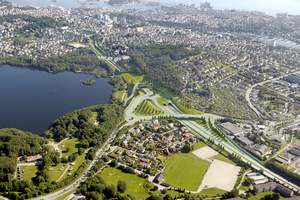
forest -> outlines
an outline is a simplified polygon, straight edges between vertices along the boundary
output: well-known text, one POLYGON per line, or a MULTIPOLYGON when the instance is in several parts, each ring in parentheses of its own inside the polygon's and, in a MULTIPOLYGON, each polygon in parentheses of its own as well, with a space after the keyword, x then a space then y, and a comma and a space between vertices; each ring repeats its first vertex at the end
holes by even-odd
POLYGON ((104 68, 108 71, 107 75, 113 75, 114 70, 107 65, 104 61, 100 61, 97 57, 92 50, 80 48, 73 52, 59 56, 52 57, 44 59, 39 60, 35 60, 23 57, 13 57, 5 58, 0 60, 0 65, 6 64, 21 67, 27 67, 44 71, 57 73, 59 72, 68 71, 79 72, 77 71, 87 72, 92 70, 96 68, 104 68))
POLYGON ((118 123, 120 123, 123 117, 123 108, 122 108, 115 104, 105 104, 101 105, 97 105, 82 109, 71 112, 54 121, 51 128, 44 133, 47 138, 53 138, 57 141, 61 141, 69 135, 73 135, 79 139, 80 143, 80 147, 84 148, 95 147, 95 146, 100 147, 107 139, 111 133, 118 123), (98 127, 94 125, 88 121, 92 115, 94 111, 98 113, 97 120, 99 123, 98 127))
POLYGON ((176 65, 175 61, 187 58, 187 57, 199 54, 201 52, 200 49, 196 48, 192 50, 189 50, 182 45, 166 45, 152 44, 147 46, 132 46, 130 51, 126 52, 127 55, 131 57, 132 61, 136 64, 130 69, 137 74, 143 74, 162 85, 179 94, 181 93, 181 83, 179 79, 179 75, 183 72, 181 68, 176 65))
POLYGON ((21 29, 17 29, 16 33, 17 32, 28 30, 30 31, 37 30, 44 28, 54 28, 68 25, 67 23, 63 22, 63 19, 60 20, 62 21, 56 21, 56 20, 49 17, 44 16, 40 17, 34 17, 29 15, 25 15, 17 14, 15 15, 4 15, 0 17, 0 24, 2 24, 4 22, 11 22, 11 23, 16 19, 23 19, 23 20, 28 22, 32 22, 32 23, 26 26, 25 26, 21 29))
MULTIPOLYGON (((24 132, 13 128, 7 128, 3 129, 0 129, 0 149, 4 156, 5 157, 0 157, 0 174, 3 173, 12 173, 15 171, 16 165, 16 158, 20 156, 26 156, 35 155, 39 153, 40 153, 42 145, 48 143, 46 139, 34 134, 28 132, 24 132)), ((1 180, 3 176, 1 174, 0 177, 0 182, 1 180)))

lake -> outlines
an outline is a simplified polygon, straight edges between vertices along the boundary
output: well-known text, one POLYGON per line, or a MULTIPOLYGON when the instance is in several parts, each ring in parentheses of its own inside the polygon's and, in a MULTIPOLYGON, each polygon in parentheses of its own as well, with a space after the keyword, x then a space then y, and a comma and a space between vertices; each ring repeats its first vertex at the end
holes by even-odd
POLYGON ((96 83, 92 85, 84 85, 79 81, 93 78, 93 76, 88 74, 78 74, 70 72, 64 72, 56 74, 47 73, 43 71, 33 70, 27 68, 15 67, 5 65, 0 67, 0 128, 15 128, 41 135, 46 131, 54 120, 71 111, 98 104, 105 104, 110 103, 110 97, 112 94, 113 87, 107 83, 108 78, 95 79, 96 83))

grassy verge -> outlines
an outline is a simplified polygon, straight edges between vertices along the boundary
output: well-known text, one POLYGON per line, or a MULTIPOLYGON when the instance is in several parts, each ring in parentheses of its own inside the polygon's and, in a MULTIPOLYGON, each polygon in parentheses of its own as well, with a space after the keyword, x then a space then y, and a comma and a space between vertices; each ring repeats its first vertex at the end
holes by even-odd
POLYGON ((213 158, 221 161, 226 162, 230 164, 236 165, 236 163, 231 160, 230 159, 226 157, 221 154, 219 154, 217 155, 213 158))
POLYGON ((77 188, 73 190, 64 195, 63 195, 60 197, 56 198, 56 200, 62 200, 66 199, 66 198, 77 190, 77 188))
POLYGON ((170 101, 163 97, 158 97, 157 100, 160 105, 163 106, 163 104, 168 105, 168 104, 170 101))
POLYGON ((227 191, 216 188, 207 188, 209 189, 204 189, 199 193, 197 195, 205 197, 209 197, 220 196, 227 192, 227 191))

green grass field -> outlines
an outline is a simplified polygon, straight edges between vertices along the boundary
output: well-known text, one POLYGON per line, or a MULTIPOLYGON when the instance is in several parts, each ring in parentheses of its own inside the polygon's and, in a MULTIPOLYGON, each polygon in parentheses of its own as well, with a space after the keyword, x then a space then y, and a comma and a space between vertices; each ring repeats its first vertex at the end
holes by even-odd
POLYGON ((62 151, 62 155, 63 157, 68 156, 74 153, 78 152, 78 148, 77 147, 79 144, 78 138, 74 138, 72 139, 68 139, 60 144, 59 147, 62 151), (67 150, 68 146, 70 149, 70 150, 68 153, 67 150), (64 147, 61 146, 65 145, 64 146, 64 147))
POLYGON ((36 174, 38 170, 39 166, 34 166, 34 165, 32 166, 22 166, 21 168, 22 174, 21 172, 22 178, 22 180, 26 181, 27 180, 31 182, 32 182, 32 178, 36 177, 36 174), (24 174, 23 172, 24 169, 24 174))
POLYGON ((210 197, 222 195, 227 192, 227 191, 216 188, 207 188, 209 189, 204 189, 199 193, 196 194, 202 196, 207 197, 205 196, 210 197))
POLYGON ((88 121, 90 123, 91 123, 96 120, 98 115, 97 112, 93 112, 92 118, 91 116, 88 121))
POLYGON ((236 165, 237 164, 233 162, 233 161, 226 157, 221 154, 219 154, 217 155, 213 158, 221 161, 226 162, 230 164, 236 165))
POLYGON ((196 191, 201 183, 204 175, 205 175, 206 170, 209 166, 209 164, 205 162, 198 159, 194 159, 184 156, 180 154, 176 154, 168 158, 164 165, 165 167, 164 175, 166 176, 165 182, 171 184, 172 186, 184 188, 187 190, 196 191))
MULTIPOLYGON (((259 193, 255 196, 251 196, 251 197, 247 199, 249 200, 257 200, 262 198, 266 195, 269 194, 273 194, 276 192, 271 191, 269 192, 259 193)), ((280 199, 285 199, 285 198, 280 195, 280 199)))
POLYGON ((138 116, 143 116, 160 115, 164 114, 166 113, 162 111, 157 108, 158 107, 153 106, 153 105, 150 101, 144 100, 136 107, 135 111, 134 109, 134 114, 138 116))
POLYGON ((128 190, 123 194, 131 194, 141 198, 145 198, 149 197, 149 195, 143 186, 145 179, 142 178, 137 176, 136 174, 132 174, 124 173, 120 170, 112 167, 107 167, 109 168, 105 168, 102 172, 102 176, 106 179, 107 183, 117 185, 118 181, 121 180, 126 180, 128 184, 128 190))
POLYGON ((163 97, 158 97, 157 100, 160 105, 163 106, 163 104, 169 105, 168 104, 170 101, 163 97))
POLYGON ((53 170, 50 171, 49 169, 49 174, 51 178, 51 180, 56 181, 58 180, 63 173, 67 166, 67 164, 59 163, 61 164, 56 165, 52 165, 51 164, 50 169, 52 168, 53 170), (63 166, 64 165, 65 165, 64 168, 64 170, 60 171, 59 172, 59 168, 63 166))
POLYGON ((238 72, 238 71, 232 68, 231 67, 220 62, 217 62, 217 64, 224 67, 226 71, 226 72, 230 71, 234 74, 237 74, 238 72))
POLYGON ((131 82, 132 79, 134 83, 136 83, 142 79, 143 77, 143 76, 132 73, 124 73, 120 75, 122 76, 122 77, 129 82, 131 82))
MULTIPOLYGON (((124 95, 125 90, 121 90, 123 91, 119 91, 113 94, 115 98, 122 99, 123 93, 124 95)), ((124 97, 124 99, 125 99, 125 98, 124 97)))
MULTIPOLYGON (((84 161, 84 156, 87 154, 83 154, 79 156, 78 157, 74 162, 75 164, 74 166, 70 166, 69 169, 73 168, 71 169, 73 170, 69 172, 68 170, 66 173, 65 173, 60 181, 69 176, 67 175, 70 173, 73 175, 76 171, 81 165, 85 160, 84 161)), ((67 165, 66 166, 67 168, 67 165)))

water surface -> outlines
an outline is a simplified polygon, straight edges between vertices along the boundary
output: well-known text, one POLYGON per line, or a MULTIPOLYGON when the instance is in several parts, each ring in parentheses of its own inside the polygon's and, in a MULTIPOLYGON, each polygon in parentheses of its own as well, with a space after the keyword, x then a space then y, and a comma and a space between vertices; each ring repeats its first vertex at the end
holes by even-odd
POLYGON ((96 83, 90 86, 81 84, 80 80, 84 80, 93 78, 93 75, 83 74, 78 74, 70 72, 66 72, 55 74, 47 73, 47 72, 18 67, 13 67, 7 65, 0 67, 0 128, 16 128, 24 131, 28 131, 39 135, 43 134, 54 120, 71 111, 92 105, 109 103, 113 87, 107 83, 108 78, 95 79, 96 83))

